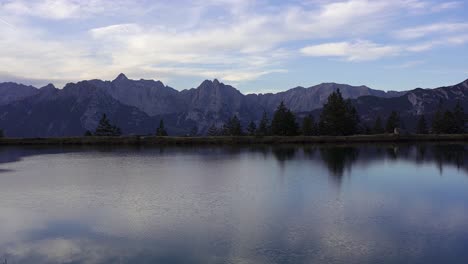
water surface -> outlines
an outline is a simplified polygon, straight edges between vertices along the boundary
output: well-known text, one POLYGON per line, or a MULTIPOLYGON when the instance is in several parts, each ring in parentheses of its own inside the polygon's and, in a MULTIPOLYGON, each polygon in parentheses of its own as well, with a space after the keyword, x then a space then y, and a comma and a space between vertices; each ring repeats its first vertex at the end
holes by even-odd
POLYGON ((0 148, 0 256, 10 263, 419 263, 468 263, 468 153, 465 144, 437 145, 329 146, 243 147, 150 148, 0 148))

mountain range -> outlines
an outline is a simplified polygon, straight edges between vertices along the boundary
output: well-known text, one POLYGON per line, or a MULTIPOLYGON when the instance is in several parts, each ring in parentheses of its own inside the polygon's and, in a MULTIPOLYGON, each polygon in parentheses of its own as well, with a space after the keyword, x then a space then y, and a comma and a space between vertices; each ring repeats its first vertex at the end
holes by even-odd
POLYGON ((0 128, 4 129, 6 135, 12 137, 45 137, 82 136, 86 130, 94 130, 104 112, 110 120, 122 129, 123 134, 154 134, 160 119, 164 120, 170 135, 185 135, 196 129, 199 134, 204 134, 211 125, 220 126, 229 118, 236 114, 244 125, 251 121, 259 121, 264 111, 271 115, 282 100, 300 118, 307 114, 318 115, 329 94, 340 88, 343 97, 351 99, 364 123, 372 123, 378 115, 384 118, 393 110, 398 111, 410 130, 413 124, 412 119, 418 115, 432 115, 441 101, 447 107, 452 107, 458 100, 466 109, 468 105, 468 80, 456 85, 432 89, 417 89, 399 92, 393 91, 388 92, 372 89, 366 86, 353 86, 344 84, 326 83, 306 88, 296 87, 283 92, 260 94, 243 94, 235 88, 215 80, 206 80, 196 88, 179 91, 158 81, 150 80, 131 80, 121 73, 113 81, 105 81, 96 79, 67 84, 63 89, 58 89, 51 84, 40 88, 9 82, 0 83, 0 128))

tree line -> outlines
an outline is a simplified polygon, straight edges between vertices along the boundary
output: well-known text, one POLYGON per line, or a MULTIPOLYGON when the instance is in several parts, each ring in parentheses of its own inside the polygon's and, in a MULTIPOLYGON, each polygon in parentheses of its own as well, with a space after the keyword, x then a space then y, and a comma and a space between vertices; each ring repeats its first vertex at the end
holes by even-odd
MULTIPOLYGON (((106 114, 103 114, 94 132, 89 131, 88 129, 85 133, 85 136, 95 136, 99 137, 112 136, 121 136, 122 133, 120 128, 117 126, 111 123, 106 114)), ((156 137, 157 136, 168 136, 168 134, 165 128, 164 121, 161 119, 158 127, 155 132, 156 137)))
POLYGON ((238 116, 233 116, 223 127, 219 128, 213 124, 208 130, 207 136, 241 136, 245 135, 254 136, 294 136, 303 135, 307 136, 320 135, 331 135, 336 136, 357 134, 359 130, 359 117, 355 108, 350 101, 343 98, 341 93, 338 89, 330 95, 321 112, 319 121, 317 123, 313 115, 309 115, 304 117, 300 125, 297 121, 296 115, 281 102, 275 111, 270 121, 265 111, 258 125, 253 121, 248 124, 244 133, 238 116))
MULTIPOLYGON (((397 133, 404 132, 406 127, 398 112, 393 110, 387 117, 385 121, 379 116, 375 118, 373 126, 369 126, 361 121, 356 109, 349 99, 345 100, 339 89, 331 94, 324 105, 318 121, 310 114, 303 118, 300 126, 295 115, 295 114, 287 108, 283 102, 280 103, 273 115, 271 123, 265 111, 258 125, 253 120, 248 124, 245 131, 242 128, 240 120, 237 116, 233 116, 226 124, 219 128, 213 124, 208 130, 207 135, 212 136, 295 136, 299 135, 310 136, 326 135, 329 136, 345 136, 359 134, 374 134, 397 133)), ((453 110, 443 110, 443 106, 441 102, 432 119, 432 126, 429 125, 424 115, 417 116, 416 131, 417 134, 461 134, 466 132, 465 125, 465 115, 463 107, 458 101, 453 110)))

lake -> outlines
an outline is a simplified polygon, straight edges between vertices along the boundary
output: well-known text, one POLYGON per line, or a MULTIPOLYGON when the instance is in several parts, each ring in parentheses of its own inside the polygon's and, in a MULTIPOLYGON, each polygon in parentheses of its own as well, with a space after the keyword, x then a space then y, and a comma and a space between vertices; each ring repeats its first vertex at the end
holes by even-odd
POLYGON ((0 147, 0 258, 11 263, 341 263, 468 263, 468 145, 452 144, 428 144, 424 145, 389 145, 244 147, 90 148, 60 148, 0 147))

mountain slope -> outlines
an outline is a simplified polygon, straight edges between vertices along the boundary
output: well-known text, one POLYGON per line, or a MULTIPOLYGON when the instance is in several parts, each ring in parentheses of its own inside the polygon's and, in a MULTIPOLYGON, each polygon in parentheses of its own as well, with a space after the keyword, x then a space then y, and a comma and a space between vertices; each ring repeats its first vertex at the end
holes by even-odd
POLYGON ((431 89, 424 89, 418 88, 407 92, 402 96, 390 98, 381 98, 373 96, 364 96, 353 100, 353 104, 355 105, 362 120, 366 122, 372 122, 378 116, 385 118, 393 111, 397 111, 406 122, 407 129, 413 130, 416 122, 410 122, 420 115, 429 116, 429 121, 442 102, 443 109, 452 109, 458 101, 462 105, 464 109, 468 109, 468 80, 456 85, 431 89))
POLYGON ((0 83, 0 105, 6 105, 13 102, 23 99, 27 97, 35 95, 38 91, 38 89, 34 87, 10 82, 6 82, 4 83, 0 83))

